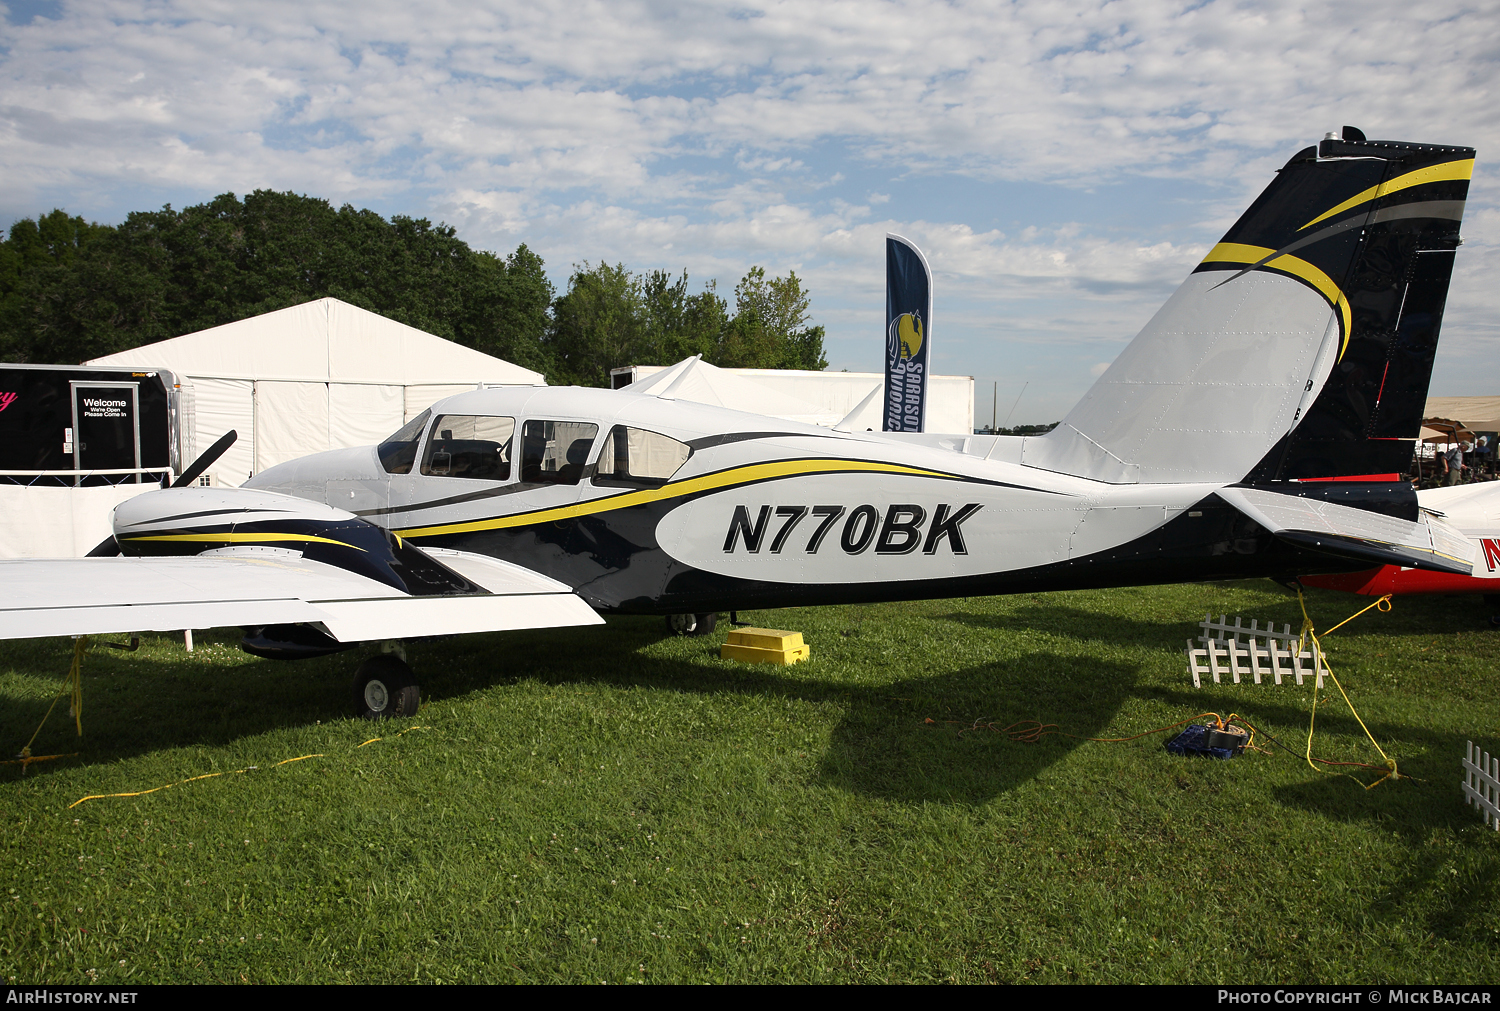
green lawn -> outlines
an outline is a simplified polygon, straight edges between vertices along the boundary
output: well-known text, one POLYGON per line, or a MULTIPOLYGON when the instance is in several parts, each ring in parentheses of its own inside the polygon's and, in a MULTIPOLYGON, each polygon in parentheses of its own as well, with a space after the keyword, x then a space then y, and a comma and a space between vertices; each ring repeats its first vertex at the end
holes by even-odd
MULTIPOLYGON (((1311 686, 1191 686, 1180 650, 1206 610, 1298 623, 1297 601, 1265 581, 753 613, 756 623, 804 631, 813 659, 790 669, 719 661, 725 626, 712 638, 662 639, 659 619, 617 619, 593 629, 470 637, 410 645, 427 704, 410 733, 358 746, 402 727, 345 718, 357 651, 297 665, 244 656, 230 634, 199 634, 194 654, 172 637, 148 638, 133 655, 96 648, 85 657, 83 740, 60 705, 33 751, 79 753, 32 769, 0 766, 1 976, 22 982, 825 981, 1487 982, 1500 977, 1500 840, 1461 799, 1459 763, 1468 738, 1500 753, 1500 637, 1477 598, 1399 600, 1392 614, 1364 616, 1328 642, 1331 659, 1374 733, 1416 781, 1387 782, 1370 791, 1280 752, 1223 762, 1170 756, 1158 736, 1115 745, 1050 737, 1032 746, 943 722, 1045 720, 1081 736, 1124 736, 1211 710, 1239 712, 1299 750, 1304 746, 1311 686), (84 795, 136 790, 248 765, 260 770, 188 783, 145 796, 68 805, 84 795)), ((65 681, 69 640, 5 643, 0 673, 0 746, 14 754, 65 681)), ((1330 686, 1320 703, 1315 754, 1363 762, 1376 755, 1330 686)), ((1309 604, 1325 629, 1369 601, 1315 592, 1309 604)))

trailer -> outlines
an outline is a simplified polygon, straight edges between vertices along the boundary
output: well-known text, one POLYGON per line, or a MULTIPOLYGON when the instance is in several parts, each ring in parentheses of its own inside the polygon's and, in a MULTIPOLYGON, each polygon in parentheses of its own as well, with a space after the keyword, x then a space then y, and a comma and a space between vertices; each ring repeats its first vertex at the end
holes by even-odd
POLYGON ((109 534, 110 512, 120 501, 170 483, 183 467, 183 448, 191 433, 191 398, 171 371, 103 367, 0 364, 0 557, 54 557, 82 555, 109 534))

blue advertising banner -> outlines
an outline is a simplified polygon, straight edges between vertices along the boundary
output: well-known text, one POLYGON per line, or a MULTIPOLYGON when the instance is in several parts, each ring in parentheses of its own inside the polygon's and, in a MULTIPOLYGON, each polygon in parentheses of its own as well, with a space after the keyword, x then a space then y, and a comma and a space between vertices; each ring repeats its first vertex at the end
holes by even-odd
POLYGON ((885 409, 883 431, 924 432, 930 352, 930 333, 932 298, 931 273, 925 257, 915 245, 901 236, 889 233, 886 238, 887 272, 885 409))

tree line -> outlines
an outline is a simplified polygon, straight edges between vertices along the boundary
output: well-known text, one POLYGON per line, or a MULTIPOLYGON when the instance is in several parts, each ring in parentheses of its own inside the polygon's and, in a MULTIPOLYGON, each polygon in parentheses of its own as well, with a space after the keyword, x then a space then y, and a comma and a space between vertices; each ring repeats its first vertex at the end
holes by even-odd
POLYGON ((15 222, 0 244, 0 361, 70 364, 329 296, 543 373, 552 385, 608 386, 610 369, 635 364, 668 364, 694 354, 724 367, 825 369, 824 329, 811 323, 809 295, 794 272, 776 278, 753 266, 735 287, 732 306, 711 281, 693 293, 686 272, 630 271, 622 264, 576 264, 563 294, 556 293, 540 257, 523 243, 507 256, 470 248, 450 226, 398 215, 392 217, 295 193, 258 190, 242 199, 228 193, 193 207, 131 213, 119 226, 94 224, 60 210, 15 222))

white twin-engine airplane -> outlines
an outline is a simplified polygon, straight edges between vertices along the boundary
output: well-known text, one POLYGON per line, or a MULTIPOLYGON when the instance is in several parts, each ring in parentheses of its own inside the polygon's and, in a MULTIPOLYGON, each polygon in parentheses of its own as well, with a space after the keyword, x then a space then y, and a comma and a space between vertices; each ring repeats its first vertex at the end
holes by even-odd
MULTIPOLYGON (((141 495, 115 508, 111 558, 0 562, 0 637, 244 626, 250 652, 292 658, 402 637, 600 622, 599 613, 665 615, 676 632, 707 632, 719 611, 1359 570, 1383 563, 1467 575, 1474 547, 1418 503, 1406 475, 1418 434, 1474 156, 1471 148, 1374 141, 1351 129, 1297 153, 1055 431, 1027 438, 837 431, 672 400, 670 378, 652 384, 659 394, 572 388, 497 388, 448 397, 377 446, 322 453, 265 470, 240 489, 175 488, 141 495)), ((388 653, 361 667, 354 694, 365 715, 410 715, 418 698, 410 670, 388 653)))

